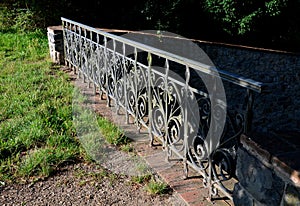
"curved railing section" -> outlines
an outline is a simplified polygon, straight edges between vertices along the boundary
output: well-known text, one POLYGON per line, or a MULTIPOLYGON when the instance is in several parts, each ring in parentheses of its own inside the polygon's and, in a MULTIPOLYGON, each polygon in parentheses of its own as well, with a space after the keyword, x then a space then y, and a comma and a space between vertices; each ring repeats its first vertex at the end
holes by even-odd
POLYGON ((261 93, 264 84, 237 75, 222 71, 210 66, 137 42, 118 36, 66 19, 62 17, 65 62, 87 81, 94 85, 94 92, 98 88, 101 94, 106 94, 109 107, 112 99, 117 108, 126 111, 126 120, 132 119, 139 129, 143 127, 148 130, 151 146, 156 139, 162 144, 168 158, 174 155, 181 159, 184 165, 184 175, 188 177, 188 168, 193 168, 202 176, 204 186, 209 189, 211 199, 220 191, 231 199, 232 187, 226 182, 235 177, 235 153, 239 136, 250 131, 254 92, 261 93), (244 111, 228 111, 226 101, 215 94, 210 94, 202 78, 195 76, 195 72, 210 79, 214 88, 219 86, 218 79, 245 89, 244 111), (222 131, 218 144, 214 147, 207 141, 210 129, 222 131), (152 63, 158 59, 162 67, 157 67, 152 63), (218 120, 222 117, 226 117, 224 125, 218 120), (212 95, 217 96, 212 99, 212 95))

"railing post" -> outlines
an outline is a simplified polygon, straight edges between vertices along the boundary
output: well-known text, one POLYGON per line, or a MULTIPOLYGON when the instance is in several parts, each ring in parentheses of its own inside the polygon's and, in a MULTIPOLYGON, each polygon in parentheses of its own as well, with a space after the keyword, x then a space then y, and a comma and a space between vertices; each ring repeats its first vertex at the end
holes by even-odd
POLYGON ((149 122, 148 133, 149 131, 150 146, 153 146, 153 142, 152 125, 152 89, 151 85, 152 81, 151 71, 152 63, 152 56, 150 52, 148 52, 148 58, 147 56, 148 66, 148 80, 147 84, 148 90, 147 88, 148 94, 148 108, 149 114, 148 114, 149 122))
POLYGON ((164 123, 165 137, 165 141, 163 143, 163 148, 166 149, 167 154, 166 156, 166 160, 169 161, 171 154, 171 150, 169 145, 168 144, 169 135, 168 130, 169 130, 168 125, 168 118, 167 116, 169 107, 168 102, 168 86, 169 68, 169 64, 168 59, 166 59, 165 64, 166 72, 165 70, 164 85, 164 102, 164 112, 165 110, 164 116, 165 114, 164 123))
MULTIPOLYGON (((92 74, 93 78, 92 76, 93 82, 92 80, 93 86, 93 94, 96 95, 96 77, 97 63, 97 52, 93 52, 96 53, 94 56, 94 58, 92 58, 94 62, 93 63, 91 68, 92 70, 92 74)), ((98 43, 96 45, 95 51, 98 51, 97 47, 98 43)), ((91 32, 91 40, 92 38, 92 30, 91 32)), ((91 49, 94 49, 92 48, 93 44, 91 44, 91 49)))
POLYGON ((110 107, 110 103, 109 88, 108 90, 109 85, 107 84, 109 84, 108 79, 108 71, 109 73, 108 69, 109 71, 108 65, 108 61, 107 46, 107 38, 105 35, 104 40, 104 47, 105 45, 104 51, 105 59, 104 63, 105 67, 104 65, 106 71, 105 76, 106 74, 105 82, 106 80, 105 86, 106 84, 106 89, 107 103, 107 107, 110 107))
MULTIPOLYGON (((99 72, 98 80, 99 82, 98 81, 99 86, 98 84, 99 88, 99 94, 101 101, 103 98, 103 88, 101 86, 101 77, 99 72)), ((104 57, 100 56, 100 54, 97 54, 97 57, 96 57, 98 61, 97 64, 97 68, 100 72, 101 69, 99 64, 100 64, 99 58, 100 59, 104 57)), ((97 51, 101 51, 99 49, 100 45, 99 47, 100 42, 99 35, 97 32, 97 41, 96 39, 97 43, 97 51)))
POLYGON ((127 110, 129 106, 128 105, 127 88, 127 79, 126 62, 126 47, 125 43, 122 44, 123 56, 123 73, 124 83, 123 81, 124 91, 125 107, 126 108, 125 115, 125 123, 128 124, 129 122, 129 117, 128 112, 127 110))
POLYGON ((135 109, 134 107, 135 111, 134 124, 138 125, 138 130, 140 133, 140 129, 138 115, 139 114, 138 107, 138 96, 137 98, 138 92, 138 80, 137 75, 138 77, 137 66, 137 62, 138 54, 136 46, 134 49, 134 95, 135 109))
MULTIPOLYGON (((90 84, 94 82, 91 82, 91 78, 92 78, 90 75, 91 72, 93 72, 93 67, 92 69, 93 63, 94 62, 90 62, 93 61, 93 57, 92 54, 93 54, 92 50, 93 50, 92 46, 93 46, 91 42, 89 44, 90 53, 90 57, 89 55, 88 60, 91 60, 89 61, 87 61, 87 70, 88 84, 88 88, 92 87, 91 86, 90 84)), ((92 31, 89 31, 90 38, 92 41, 92 31)))
POLYGON ((188 177, 188 166, 187 159, 189 142, 188 139, 188 116, 187 118, 188 112, 187 104, 188 98, 189 88, 190 74, 190 70, 188 65, 186 65, 185 78, 184 94, 183 97, 184 97, 183 102, 184 120, 183 124, 184 128, 184 155, 183 159, 184 169, 184 179, 187 179, 188 177))
MULTIPOLYGON (((86 44, 86 40, 87 32, 85 28, 84 30, 84 36, 83 41, 84 47, 83 47, 84 49, 82 50, 81 57, 83 57, 84 50, 85 50, 87 45, 86 44)), ((81 64, 83 68, 82 69, 83 79, 83 83, 86 83, 86 68, 87 70, 86 65, 82 64, 81 64)), ((87 60, 88 59, 84 60, 87 61, 87 60)), ((84 62, 85 64, 87 63, 85 62, 84 62)))
MULTIPOLYGON (((80 68, 82 65, 82 40, 81 29, 78 25, 79 30, 78 28, 79 40, 79 51, 77 52, 76 53, 77 66, 77 74, 79 79, 80 77, 80 68)), ((74 71, 74 74, 76 74, 76 68, 74 71)), ((76 29, 75 30, 76 32, 76 29)))
POLYGON ((66 39, 66 35, 65 28, 66 24, 65 26, 66 22, 64 21, 62 21, 62 25, 63 35, 63 45, 64 59, 64 63, 66 67, 67 65, 66 57, 67 59, 66 54, 67 54, 66 51, 66 43, 67 45, 66 39))
POLYGON ((111 40, 113 41, 113 65, 112 70, 113 68, 112 74, 112 78, 114 86, 112 93, 113 93, 113 98, 114 96, 115 101, 116 111, 118 115, 120 107, 119 105, 119 101, 117 93, 117 79, 116 79, 118 74, 117 73, 117 65, 116 48, 116 43, 115 39, 111 40))

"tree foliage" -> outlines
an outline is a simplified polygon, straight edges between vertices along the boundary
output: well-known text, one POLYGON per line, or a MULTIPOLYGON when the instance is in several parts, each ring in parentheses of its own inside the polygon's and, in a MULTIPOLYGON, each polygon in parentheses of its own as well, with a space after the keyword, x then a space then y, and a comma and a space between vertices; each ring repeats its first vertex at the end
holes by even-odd
POLYGON ((89 2, 79 1, 55 0, 50 1, 42 0, 2 0, 0 7, 12 11, 13 15, 4 15, 0 13, 0 17, 6 17, 1 20, 0 24, 9 23, 4 19, 7 17, 14 20, 14 24, 18 23, 22 27, 22 18, 27 19, 33 27, 40 27, 45 28, 49 25, 59 25, 61 16, 93 26, 98 27, 102 27, 137 30, 154 29, 165 30, 177 33, 183 36, 205 40, 244 44, 256 46, 295 50, 300 51, 300 0, 243 0, 239 1, 235 0, 167 0, 163 1, 155 0, 132 0, 128 1, 104 0, 90 0, 89 2))
POLYGON ((168 0, 164 1, 154 0, 146 0, 144 8, 141 9, 141 12, 148 22, 152 22, 152 23, 157 29, 162 30, 170 29, 171 28, 176 29, 180 26, 180 22, 181 20, 179 14, 178 16, 179 11, 178 11, 182 3, 182 1, 178 0, 168 0))
POLYGON ((225 33, 234 38, 243 40, 247 39, 254 43, 268 46, 272 45, 275 47, 294 47, 294 44, 300 44, 299 40, 300 24, 300 17, 299 13, 300 5, 300 1, 294 0, 246 0, 242 1, 230 0, 204 0, 204 9, 210 16, 222 29, 225 33))
POLYGON ((248 32, 252 31, 256 29, 256 24, 261 21, 264 21, 271 17, 276 17, 280 15, 287 6, 287 0, 272 0, 268 1, 256 0, 246 0, 242 1, 230 0, 204 0, 204 7, 207 12, 213 15, 213 18, 219 22, 223 27, 224 31, 232 35, 237 34, 243 35, 248 32))

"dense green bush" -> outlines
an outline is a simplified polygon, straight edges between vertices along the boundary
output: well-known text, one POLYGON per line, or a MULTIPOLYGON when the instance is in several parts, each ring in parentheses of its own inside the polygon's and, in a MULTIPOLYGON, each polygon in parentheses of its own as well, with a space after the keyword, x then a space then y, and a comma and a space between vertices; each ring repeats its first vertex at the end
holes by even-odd
POLYGON ((10 29, 11 29, 12 26, 14 21, 14 17, 12 13, 13 12, 9 12, 8 8, 4 7, 0 7, 0 31, 4 31, 10 29))
POLYGON ((32 31, 37 29, 37 26, 35 18, 35 13, 29 9, 10 9, 6 7, 1 7, 0 10, 0 31, 4 32, 6 31, 23 32, 28 31, 32 31))

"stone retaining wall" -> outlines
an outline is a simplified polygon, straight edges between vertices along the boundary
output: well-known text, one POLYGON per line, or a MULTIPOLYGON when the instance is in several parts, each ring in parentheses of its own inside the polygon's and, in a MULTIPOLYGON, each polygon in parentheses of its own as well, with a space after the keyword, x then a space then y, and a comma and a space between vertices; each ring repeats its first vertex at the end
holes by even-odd
POLYGON ((293 206, 300 205, 300 182, 299 163, 300 145, 293 145, 293 150, 287 143, 286 139, 281 139, 277 137, 258 136, 256 135, 251 139, 243 135, 241 139, 242 146, 238 148, 237 157, 237 171, 236 173, 239 181, 234 188, 233 198, 235 205, 245 205, 249 206, 254 205, 277 205, 284 206, 289 205, 293 206), (271 137, 275 144, 269 144, 271 137))
MULTIPOLYGON (((260 95, 256 95, 254 107, 254 117, 253 119, 254 127, 259 130, 265 132, 269 131, 282 130, 286 128, 300 128, 300 55, 291 54, 289 53, 250 49, 245 49, 237 47, 222 46, 213 44, 204 44, 198 44, 208 55, 216 66, 221 69, 227 71, 241 75, 245 77, 268 84, 269 91, 260 95)), ((231 91, 227 88, 227 99, 233 99, 240 95, 237 90, 231 91)))

